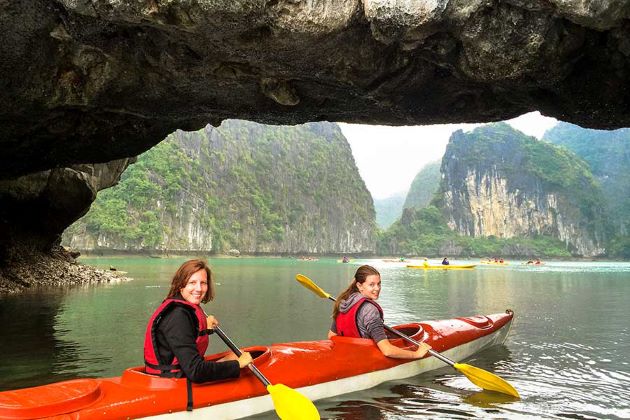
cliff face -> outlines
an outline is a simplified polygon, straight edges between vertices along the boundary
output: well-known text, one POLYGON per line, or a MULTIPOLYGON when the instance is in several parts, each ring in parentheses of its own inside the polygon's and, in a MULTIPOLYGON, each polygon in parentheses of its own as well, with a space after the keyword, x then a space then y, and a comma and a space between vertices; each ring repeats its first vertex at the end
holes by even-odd
POLYGON ((425 165, 415 177, 408 193, 403 208, 422 208, 428 206, 439 188, 441 176, 440 171, 441 161, 437 161, 425 165))
POLYGON ((210 126, 196 132, 177 131, 155 148, 143 155, 123 176, 120 185, 99 195, 91 211, 78 223, 70 228, 66 235, 67 242, 78 249, 153 250, 221 252, 234 248, 243 253, 364 253, 374 251, 374 212, 371 197, 359 175, 348 144, 337 125, 328 123, 315 123, 292 127, 268 126, 230 119, 217 128, 210 126))
POLYGON ((475 237, 495 236, 499 238, 528 237, 547 235, 561 239, 574 254, 586 256, 603 255, 606 232, 601 189, 585 163, 575 155, 528 137, 504 124, 495 124, 476 129, 471 133, 456 132, 451 138, 442 162, 441 205, 446 215, 449 227, 462 234, 475 237))
POLYGON ((376 215, 376 222, 380 229, 386 229, 401 216, 406 194, 404 193, 399 193, 383 199, 374 199, 374 204, 376 215))
POLYGON ((630 129, 622 129, 610 131, 587 129, 568 123, 561 122, 545 133, 543 140, 566 147, 588 163, 595 177, 601 183, 611 226, 615 235, 624 236, 630 235, 630 129))

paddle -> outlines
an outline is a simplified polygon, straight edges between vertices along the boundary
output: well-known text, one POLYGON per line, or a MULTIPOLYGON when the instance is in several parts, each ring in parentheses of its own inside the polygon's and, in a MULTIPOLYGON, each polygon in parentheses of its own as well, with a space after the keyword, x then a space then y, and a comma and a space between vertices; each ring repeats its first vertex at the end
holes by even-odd
MULTIPOLYGON (((467 364, 457 363, 451 360, 431 348, 428 353, 464 374, 471 382, 483 389, 494 391, 520 398, 520 396, 514 387, 506 381, 496 375, 482 369, 467 364)), ((301 274, 296 274, 296 280, 320 297, 336 301, 336 299, 322 289, 306 276, 301 274)), ((420 345, 419 342, 395 329, 385 325, 384 328, 388 331, 416 345, 420 345)))
MULTIPOLYGON (((252 372, 265 386, 272 398, 276 412, 281 420, 291 420, 296 419, 303 420, 320 419, 320 416, 314 404, 307 398, 295 390, 282 384, 272 385, 268 379, 264 376, 256 366, 251 363, 248 366, 252 372)), ((213 328, 217 334, 234 353, 240 357, 242 353, 234 343, 222 330, 218 325, 213 328)))

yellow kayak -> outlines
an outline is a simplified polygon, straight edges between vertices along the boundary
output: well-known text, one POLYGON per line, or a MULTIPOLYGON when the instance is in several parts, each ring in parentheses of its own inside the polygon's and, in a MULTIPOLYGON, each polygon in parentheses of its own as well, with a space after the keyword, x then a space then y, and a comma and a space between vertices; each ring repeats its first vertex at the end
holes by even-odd
POLYGON ((405 266, 408 268, 417 269, 474 269, 476 266, 476 264, 471 264, 469 265, 426 265, 428 266, 420 265, 409 265, 405 266))

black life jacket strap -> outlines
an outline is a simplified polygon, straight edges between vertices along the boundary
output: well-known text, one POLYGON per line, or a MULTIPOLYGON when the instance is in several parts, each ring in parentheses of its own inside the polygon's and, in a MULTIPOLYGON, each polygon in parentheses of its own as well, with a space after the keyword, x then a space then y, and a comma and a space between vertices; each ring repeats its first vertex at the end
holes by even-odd
MULTIPOLYGON (((179 364, 173 365, 157 365, 150 363, 145 360, 145 364, 149 367, 160 371, 159 377, 170 378, 182 378, 184 375, 181 369, 179 364), (170 371, 176 369, 178 370, 175 373, 170 371)), ((193 411, 193 402, 192 381, 186 377, 187 393, 187 404, 186 411, 193 411)))
POLYGON ((169 365, 158 365, 150 363, 145 360, 145 364, 146 366, 159 371, 158 376, 166 378, 183 378, 184 374, 179 364, 169 365))
POLYGON ((192 386, 192 382, 191 380, 187 378, 186 380, 187 384, 187 406, 186 410, 189 411, 193 411, 193 397, 192 386))

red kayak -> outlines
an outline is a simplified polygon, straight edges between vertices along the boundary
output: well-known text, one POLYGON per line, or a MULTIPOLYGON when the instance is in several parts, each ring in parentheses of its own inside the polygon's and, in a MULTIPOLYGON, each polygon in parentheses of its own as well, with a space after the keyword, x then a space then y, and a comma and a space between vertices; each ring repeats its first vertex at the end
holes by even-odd
MULTIPOLYGON (((249 416, 274 410, 274 405, 265 388, 249 370, 242 370, 240 379, 193 385, 194 411, 186 412, 187 396, 185 379, 162 378, 144 373, 144 367, 133 367, 124 371, 122 376, 102 379, 78 379, 25 389, 0 392, 0 419, 54 418, 59 420, 88 419, 169 418, 231 419, 249 416)), ((410 377, 445 366, 443 362, 430 356, 414 361, 384 357, 371 339, 348 338, 336 336, 328 340, 285 343, 245 348, 255 359, 254 363, 273 384, 281 383, 296 390, 313 401, 338 395, 370 388, 387 381, 410 377)), ((427 342, 437 351, 456 361, 460 361, 488 347, 503 343, 507 337, 513 316, 511 310, 505 313, 399 325, 394 328, 418 341, 427 342)), ((398 337, 391 342, 402 348, 413 348, 398 337)), ((227 353, 205 356, 209 360, 218 359, 227 353)))

